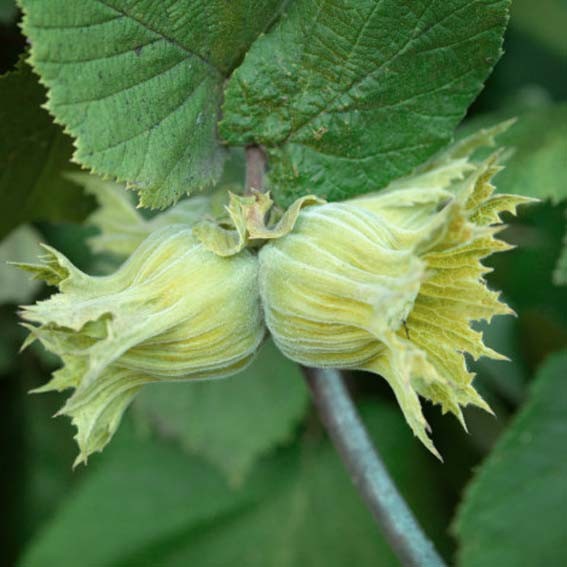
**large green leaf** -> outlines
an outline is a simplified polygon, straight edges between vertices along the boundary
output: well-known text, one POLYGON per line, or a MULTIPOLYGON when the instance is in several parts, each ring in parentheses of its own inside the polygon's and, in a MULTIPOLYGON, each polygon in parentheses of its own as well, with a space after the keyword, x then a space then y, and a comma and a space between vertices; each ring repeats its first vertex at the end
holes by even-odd
POLYGON ((567 442, 567 383, 565 379, 567 364, 567 351, 551 357, 540 370, 529 401, 500 441, 468 491, 456 523, 456 528, 461 544, 459 565, 463 567, 533 567, 537 565, 556 566, 567 564, 567 526, 564 513, 567 508, 567 460, 564 455, 567 442))
POLYGON ((85 0, 78 2, 63 0, 21 0, 24 11, 23 29, 32 42, 32 63, 50 90, 49 109, 76 139, 75 159, 96 171, 127 182, 140 191, 142 205, 163 208, 183 194, 213 184, 221 175, 224 152, 217 140, 216 128, 224 80, 240 61, 248 47, 276 18, 282 0, 139 0, 85 0))
POLYGON ((159 431, 178 440, 188 450, 200 454, 225 471, 231 481, 239 482, 256 459, 272 447, 289 439, 306 410, 308 398, 305 385, 297 365, 283 357, 271 341, 265 345, 252 365, 242 372, 225 380, 207 381, 191 384, 161 384, 148 387, 137 400, 138 414, 149 419, 150 424, 159 431))
MULTIPOLYGON (((232 565, 247 567, 343 567, 350 564, 360 567, 394 567, 398 564, 352 484, 334 450, 316 426, 305 433, 301 441, 291 448, 279 451, 258 463, 243 486, 232 491, 220 475, 197 458, 187 456, 170 445, 136 439, 123 427, 95 471, 69 499, 61 511, 33 543, 21 562, 22 567, 66 566, 83 565, 90 567, 195 566, 222 567, 232 565)), ((426 530, 439 542, 448 519, 439 472, 441 466, 415 442, 396 407, 385 404, 372 404, 365 408, 366 421, 377 438, 386 461, 404 493, 425 524, 426 530)))
POLYGON ((115 566, 119 559, 135 554, 143 547, 158 542, 166 542, 181 531, 190 530, 201 523, 206 523, 244 505, 253 491, 237 493, 230 490, 221 475, 198 459, 191 459, 171 445, 156 442, 136 436, 125 423, 97 470, 88 471, 88 476, 66 502, 56 517, 48 523, 21 559, 21 565, 27 567, 54 565, 66 566, 81 565, 96 567, 115 566))
POLYGON ((334 201, 378 189, 394 178, 406 174, 450 140, 454 129, 477 94, 500 54, 502 37, 507 20, 509 0, 296 0, 273 30, 254 44, 240 67, 234 72, 227 87, 221 133, 232 144, 262 143, 271 150, 272 184, 278 201, 287 202, 310 191, 334 201))
MULTIPOLYGON (((166 567, 183 567, 187 565, 266 567, 343 567, 350 564, 359 567, 398 567, 398 563, 351 483, 338 456, 332 446, 306 438, 285 471, 285 480, 271 488, 270 495, 260 505, 192 534, 186 534, 186 539, 179 538, 178 544, 162 555, 155 554, 153 558, 156 564, 160 559, 166 567)), ((426 530, 437 535, 446 518, 440 510, 441 483, 436 480, 433 472, 439 465, 418 446, 403 426, 398 410, 384 405, 367 406, 368 424, 381 441, 380 446, 393 474, 412 505, 427 519, 426 530)))
POLYGON ((40 107, 45 102, 45 92, 27 65, 20 64, 16 70, 0 77, 0 123, 3 127, 0 142, 0 239, 20 223, 35 220, 82 220, 89 211, 93 203, 79 187, 62 177, 63 172, 70 169, 71 142, 53 122, 47 112, 40 107))

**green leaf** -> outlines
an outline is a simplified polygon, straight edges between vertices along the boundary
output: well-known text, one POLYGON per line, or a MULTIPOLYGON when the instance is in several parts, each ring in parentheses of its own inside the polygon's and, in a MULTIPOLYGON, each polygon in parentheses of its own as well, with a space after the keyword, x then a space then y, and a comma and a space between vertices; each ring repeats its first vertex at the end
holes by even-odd
MULTIPOLYGON (((314 426, 292 448, 279 451, 258 462, 246 483, 237 490, 231 490, 216 471, 195 457, 191 458, 167 444, 135 439, 124 427, 98 467, 83 483, 22 558, 21 565, 27 567, 86 565, 100 567, 135 567, 155 565, 170 567, 191 565, 217 567, 232 565, 251 567, 343 567, 350 564, 360 567, 394 567, 399 565, 358 495, 334 449, 314 426)), ((443 545, 443 532, 449 517, 444 505, 444 487, 439 474, 441 465, 421 449, 407 429, 397 408, 387 404, 369 404, 363 411, 369 427, 375 433, 386 461, 404 494, 425 524, 427 532, 443 545)))
POLYGON ((21 63, 16 70, 0 77, 0 122, 2 126, 2 135, 0 139, 0 239, 21 223, 36 220, 60 221, 65 220, 80 221, 87 215, 92 206, 92 201, 75 185, 62 177, 62 172, 70 169, 71 142, 53 122, 47 112, 40 107, 45 101, 45 92, 27 65, 21 63))
MULTIPOLYGON (((271 487, 270 495, 257 506, 200 531, 189 534, 168 552, 154 558, 155 563, 159 558, 166 567, 183 567, 187 565, 266 567, 343 567, 350 564, 359 567, 398 567, 399 564, 352 484, 334 448, 328 443, 318 443, 312 439, 306 439, 287 464, 283 481, 271 487)), ((377 404, 366 407, 365 415, 372 418, 367 422, 379 439, 387 464, 413 507, 427 518, 426 531, 438 535, 446 518, 440 511, 440 484, 435 478, 433 472, 439 465, 423 452, 404 428, 397 409, 377 404)))
POLYGON ((32 42, 31 61, 50 91, 49 109, 76 139, 75 159, 99 173, 128 182, 139 191, 142 205, 163 208, 185 193, 212 185, 221 176, 224 152, 217 139, 216 130, 224 80, 239 62, 250 44, 269 26, 278 14, 281 0, 172 0, 162 3, 151 0, 88 0, 70 3, 66 0, 21 0, 24 11, 23 29, 32 42))
POLYGON ((142 438, 134 434, 125 424, 97 470, 90 471, 53 520, 45 525, 43 530, 24 555, 20 564, 26 567, 44 567, 48 565, 59 565, 115 566, 119 560, 150 544, 167 540, 181 531, 190 530, 201 523, 211 521, 216 517, 242 506, 250 497, 250 493, 237 493, 230 490, 219 473, 198 459, 191 459, 172 446, 142 438))
POLYGON ((567 460, 563 457, 567 438, 567 383, 564 378, 567 365, 567 350, 549 358, 539 372, 529 401, 497 445, 468 491, 457 519, 456 528, 461 544, 459 566, 464 567, 532 567, 536 565, 566 565, 567 561, 565 510, 567 506, 567 460))
POLYGON ((271 341, 263 347, 254 363, 241 373, 223 380, 207 381, 191 384, 161 384, 148 387, 138 398, 137 407, 140 417, 147 418, 155 429, 178 440, 187 450, 201 455, 222 469, 233 483, 240 482, 258 457, 273 447, 289 439, 306 410, 308 398, 303 379, 297 365, 282 356, 271 341))
POLYGON ((23 408, 19 426, 23 429, 24 437, 23 447, 18 447, 18 451, 25 451, 26 474, 24 478, 26 496, 22 505, 25 516, 25 530, 28 537, 42 527, 43 523, 52 517, 63 501, 70 489, 80 482, 82 476, 76 474, 69 465, 76 456, 76 447, 72 437, 73 431, 69 422, 65 420, 53 420, 49 419, 61 408, 62 395, 44 397, 27 395, 28 391, 43 384, 45 380, 46 368, 36 359, 23 362, 20 358, 17 380, 26 382, 21 386, 26 392, 22 401, 23 408), (22 370, 26 364, 34 369, 30 377, 26 372, 22 370))
POLYGON ((379 189, 393 179, 408 173, 447 143, 501 53, 501 43, 510 4, 508 0, 380 0, 297 0, 291 4, 288 14, 264 37, 255 42, 241 66, 233 73, 226 90, 221 133, 230 144, 262 143, 271 151, 271 181, 278 201, 287 203, 309 191, 333 201, 379 189))

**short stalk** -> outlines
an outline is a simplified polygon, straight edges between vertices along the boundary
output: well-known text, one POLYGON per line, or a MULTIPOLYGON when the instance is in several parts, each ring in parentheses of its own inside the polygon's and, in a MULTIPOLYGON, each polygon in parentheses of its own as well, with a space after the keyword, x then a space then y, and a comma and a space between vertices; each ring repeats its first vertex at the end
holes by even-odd
POLYGON ((246 174, 245 189, 247 194, 252 194, 262 192, 265 190, 265 186, 264 179, 266 167, 266 155, 260 146, 253 145, 246 147, 246 174))

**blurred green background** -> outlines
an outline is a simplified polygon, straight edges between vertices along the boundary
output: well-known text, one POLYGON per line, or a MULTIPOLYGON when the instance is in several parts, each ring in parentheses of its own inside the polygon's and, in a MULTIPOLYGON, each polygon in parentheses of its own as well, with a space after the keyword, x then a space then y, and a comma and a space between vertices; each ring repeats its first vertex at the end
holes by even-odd
MULTIPOLYGON (((226 381, 146 388, 103 456, 94 456, 86 468, 70 469, 76 452, 71 425, 63 418, 51 419, 64 397, 52 394, 35 397, 26 392, 44 383, 58 362, 35 346, 17 355, 25 333, 17 324, 16 306, 49 295, 49 289, 31 284, 4 261, 33 259, 39 240, 59 248, 81 269, 97 273, 109 259, 92 256, 84 241, 93 231, 78 224, 94 204, 60 174, 69 168, 71 144, 39 106, 45 94, 29 70, 13 71, 27 44, 17 28, 18 13, 12 1, 0 0, 0 73, 0 107, 2 135, 0 139, 0 261, 0 499, 4 521, 0 536, 0 565, 31 567, 245 566, 398 566, 349 480, 313 410, 299 370, 268 343, 250 369, 226 381), (26 96, 11 96, 10 81, 22 82, 26 96)), ((498 190, 539 197, 541 204, 523 208, 518 218, 511 218, 503 237, 518 248, 491 259, 490 286, 500 290, 519 316, 496 319, 485 331, 488 345, 509 356, 512 362, 470 361, 478 374, 477 384, 498 417, 467 411, 468 435, 455 420, 428 406, 426 415, 445 463, 439 463, 413 438, 387 385, 369 374, 350 375, 347 379, 364 419, 393 476, 427 532, 450 563, 468 567, 567 566, 567 255, 565 251, 567 176, 567 3, 561 0, 515 0, 505 43, 505 53, 463 125, 463 131, 516 115, 520 121, 501 140, 516 149, 506 170, 497 177, 498 190)), ((228 180, 242 177, 237 158, 226 173, 228 180)))

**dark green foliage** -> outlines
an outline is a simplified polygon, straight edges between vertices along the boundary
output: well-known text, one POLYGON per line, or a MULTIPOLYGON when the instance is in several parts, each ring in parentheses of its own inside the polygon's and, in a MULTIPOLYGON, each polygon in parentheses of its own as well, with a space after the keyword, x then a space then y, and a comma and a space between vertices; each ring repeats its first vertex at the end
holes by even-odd
POLYGON ((567 435, 567 384, 565 380, 567 365, 567 350, 549 358, 539 372, 526 405, 510 426, 468 489, 457 519, 456 530, 462 543, 459 553, 459 566, 464 567, 482 567, 496 565, 500 567, 532 567, 536 565, 564 565, 567 561, 567 552, 564 543, 567 538, 567 525, 564 520, 564 513, 567 506, 567 462, 564 451, 567 435))
POLYGON ((270 148, 273 192, 282 203, 288 204, 307 190, 330 200, 339 200, 381 188, 394 178, 408 173, 451 139, 454 129, 477 94, 499 56, 509 3, 461 0, 410 1, 388 0, 297 1, 292 3, 287 16, 268 34, 253 45, 242 66, 236 70, 227 87, 221 132, 231 144, 259 142, 270 148))
POLYGON ((463 133, 474 131, 482 126, 493 125, 512 117, 516 118, 516 123, 498 138, 498 143, 511 151, 510 156, 506 161, 506 168, 497 176, 497 186, 499 191, 505 193, 514 193, 551 201, 555 204, 567 199, 567 185, 565 181, 567 170, 567 103, 553 104, 549 101, 536 99, 532 101, 526 96, 527 101, 520 99, 499 113, 492 115, 484 115, 466 124, 463 133))
POLYGON ((225 155, 216 134, 224 80, 241 59, 249 45, 277 16, 281 0, 184 0, 161 2, 150 0, 90 0, 71 4, 66 0, 21 0, 25 15, 22 27, 32 42, 31 61, 50 90, 49 108, 58 121, 77 139, 75 159, 102 175, 107 175, 129 183, 140 192, 141 201, 145 206, 165 208, 185 193, 213 185, 220 178, 225 155))
POLYGON ((0 0, 0 24, 8 25, 14 21, 16 16, 17 11, 16 6, 14 0, 0 0))
MULTIPOLYGON (((21 566, 70 565, 87 562, 98 567, 156 565, 167 567, 190 565, 263 567, 267 565, 343 567, 348 560, 361 567, 380 566, 395 567, 398 563, 378 533, 369 513, 364 507, 333 449, 318 430, 305 432, 291 448, 279 451, 259 462, 244 485, 231 489, 221 474, 198 458, 180 452, 174 444, 150 439, 125 426, 104 458, 77 491, 70 496, 55 520, 48 525, 21 561, 21 566), (121 495, 117 498, 109 498, 110 494, 121 495)), ((443 493, 443 484, 438 475, 440 464, 415 444, 399 412, 386 404, 370 404, 362 408, 371 432, 377 439, 387 462, 409 501, 427 523, 427 530, 433 535, 442 536, 447 514, 443 493)))
POLYGON ((299 422, 305 414, 308 399, 306 389, 298 366, 284 357, 271 342, 263 346, 253 365, 240 373, 223 380, 210 381, 193 384, 188 389, 187 384, 155 385, 143 392, 137 403, 138 417, 146 422, 159 434, 176 440, 187 450, 201 455, 224 471, 231 482, 239 483, 259 456, 276 445, 290 440, 299 422))
POLYGON ((59 221, 66 220, 78 221, 83 219, 93 204, 84 194, 80 188, 62 177, 63 172, 73 167, 69 162, 72 151, 71 139, 62 133, 61 128, 53 124, 47 112, 41 108, 45 101, 45 91, 27 65, 21 63, 16 70, 0 77, 0 122, 2 129, 0 140, 0 239, 20 223, 41 220, 59 221))
MULTIPOLYGON (((566 564, 567 443, 567 252, 564 246, 567 187, 567 95, 566 8, 561 0, 515 0, 504 45, 506 52, 477 101, 470 107, 499 57, 509 0, 125 0, 21 0, 33 64, 47 91, 27 64, 15 64, 18 55, 26 58, 14 1, 0 0, 0 70, 11 70, 0 77, 0 239, 22 224, 33 222, 44 239, 89 273, 105 273, 107 259, 92 255, 85 242, 93 231, 79 225, 94 203, 61 175, 77 162, 137 187, 143 204, 162 208, 187 192, 225 182, 234 186, 243 182, 244 145, 257 141, 267 147, 270 189, 281 205, 309 192, 335 200, 377 189, 411 170, 447 142, 468 108, 464 131, 517 115, 519 122, 498 140, 515 151, 496 180, 497 190, 540 198, 543 203, 523 209, 501 236, 518 248, 487 261, 495 270, 486 279, 518 313, 517 319, 501 317, 484 329, 487 343, 514 360, 473 362, 477 386, 498 417, 471 410, 465 413, 470 436, 435 408, 424 408, 445 463, 436 462, 410 434, 384 380, 358 372, 348 380, 365 422, 390 471, 426 531, 449 563, 465 567, 554 567, 566 564)), ((18 284, 2 261, 0 273, 0 321, 0 396, 2 533, 0 563, 25 567, 226 567, 393 567, 399 565, 352 485, 310 402, 298 368, 267 344, 255 363, 240 375, 214 382, 150 386, 140 397, 108 449, 74 472, 72 430, 66 418, 48 419, 62 403, 62 395, 28 396, 27 391, 44 383, 58 363, 34 346, 17 356, 25 332, 16 325, 16 304, 47 295, 47 290, 18 284)))

